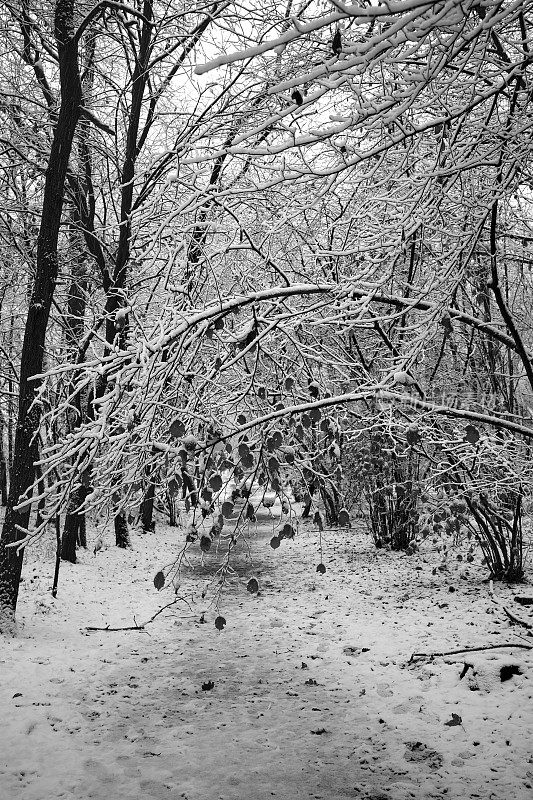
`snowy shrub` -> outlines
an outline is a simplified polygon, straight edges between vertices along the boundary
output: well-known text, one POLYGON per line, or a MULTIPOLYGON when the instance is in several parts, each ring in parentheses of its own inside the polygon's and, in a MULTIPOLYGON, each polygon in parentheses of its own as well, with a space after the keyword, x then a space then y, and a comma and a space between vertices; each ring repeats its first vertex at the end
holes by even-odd
MULTIPOLYGON (((524 576, 524 563, 522 519, 523 515, 522 495, 519 491, 512 499, 508 492, 501 498, 496 488, 490 501, 486 492, 473 492, 467 489, 459 496, 446 496, 441 492, 439 496, 432 497, 425 495, 420 519, 421 523, 420 536, 424 539, 431 538, 446 559, 452 549, 465 541, 470 541, 466 557, 467 562, 473 562, 475 558, 475 542, 481 548, 484 563, 488 566, 490 578, 513 582, 522 580, 524 576)), ((463 555, 458 553, 457 558, 462 559, 463 555)))
POLYGON ((364 506, 365 516, 376 546, 405 551, 411 553, 415 551, 418 532, 418 509, 420 464, 418 456, 409 448, 404 451, 397 447, 394 439, 389 432, 372 431, 366 438, 363 446, 356 445, 346 460, 345 470, 350 476, 350 493, 354 494, 364 506))

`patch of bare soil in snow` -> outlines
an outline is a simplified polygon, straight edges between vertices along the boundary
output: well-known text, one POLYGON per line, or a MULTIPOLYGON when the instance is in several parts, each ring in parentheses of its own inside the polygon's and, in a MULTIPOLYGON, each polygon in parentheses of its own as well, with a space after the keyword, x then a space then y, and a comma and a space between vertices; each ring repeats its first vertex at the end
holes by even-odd
MULTIPOLYGON (((200 623, 203 600, 191 605, 215 571, 216 554, 194 555, 184 573, 179 591, 191 604, 161 615, 143 631, 86 633, 85 626, 122 626, 144 621, 173 597, 170 590, 154 591, 153 575, 179 553, 183 532, 159 524, 156 535, 134 536, 134 549, 124 552, 108 545, 96 557, 84 553, 78 566, 62 564, 58 597, 54 602, 47 591, 53 566, 50 552, 42 568, 29 552, 20 610, 21 636, 3 642, 0 657, 0 797, 10 800, 47 800, 52 797, 82 800, 268 800, 342 799, 391 800, 438 798, 498 800, 526 800, 533 796, 533 675, 531 651, 515 648, 480 651, 409 663, 411 654, 506 642, 533 643, 508 621, 491 601, 478 569, 433 575, 433 553, 412 557, 375 550, 367 537, 353 531, 328 532, 323 539, 325 575, 315 573, 320 560, 316 531, 304 524, 295 539, 271 550, 272 521, 262 517, 256 533, 238 552, 218 610, 228 620, 223 632, 214 629, 215 608, 206 609, 205 624, 200 623), (251 575, 259 580, 259 595, 245 591, 251 575)), ((497 588, 512 605, 513 588, 497 588)))

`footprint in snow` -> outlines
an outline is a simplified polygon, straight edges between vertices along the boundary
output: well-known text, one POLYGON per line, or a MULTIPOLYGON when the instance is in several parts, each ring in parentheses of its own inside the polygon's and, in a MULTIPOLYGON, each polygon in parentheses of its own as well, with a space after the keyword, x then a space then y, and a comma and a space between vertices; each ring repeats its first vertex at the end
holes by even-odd
POLYGON ((406 750, 404 754, 404 759, 411 762, 422 763, 424 764, 433 770, 438 770, 442 765, 444 760, 442 755, 436 751, 430 748, 422 742, 417 741, 415 742, 406 742, 406 750))

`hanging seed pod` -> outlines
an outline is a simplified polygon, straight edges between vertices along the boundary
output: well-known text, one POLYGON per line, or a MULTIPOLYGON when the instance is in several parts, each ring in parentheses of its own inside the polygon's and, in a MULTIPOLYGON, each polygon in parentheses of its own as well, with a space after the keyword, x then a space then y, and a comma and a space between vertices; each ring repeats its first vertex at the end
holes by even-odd
POLYGON ((172 422, 169 429, 169 433, 171 437, 179 439, 185 435, 186 431, 185 425, 183 423, 180 419, 176 418, 172 422))
POLYGON ((465 440, 471 444, 476 444, 480 438, 480 434, 478 429, 475 426, 468 424, 465 429, 465 440))
POLYGON ((232 514, 234 509, 233 503, 229 502, 230 501, 226 501, 222 504, 221 511, 223 517, 227 518, 231 517, 232 514))
POLYGON ((303 97, 301 93, 298 89, 294 89, 291 95, 292 100, 296 103, 297 106, 301 106, 303 103, 303 97))
POLYGON ((338 56, 342 51, 342 38, 341 33, 339 28, 337 28, 334 35, 332 42, 332 54, 338 56))
POLYGON ((320 389, 319 383, 313 380, 309 380, 308 383, 308 389, 310 394, 313 399, 317 399, 319 397, 320 389))
POLYGON ((223 484, 221 475, 217 473, 217 474, 212 475, 209 481, 210 486, 213 491, 217 492, 221 490, 223 484))

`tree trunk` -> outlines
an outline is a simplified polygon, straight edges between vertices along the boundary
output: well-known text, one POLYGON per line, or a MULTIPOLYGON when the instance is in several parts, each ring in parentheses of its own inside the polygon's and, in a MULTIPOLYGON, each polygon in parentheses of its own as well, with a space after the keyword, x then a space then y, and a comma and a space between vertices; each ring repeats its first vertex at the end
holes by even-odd
POLYGON ((75 564, 77 559, 76 550, 78 536, 79 522, 79 518, 77 514, 67 512, 65 520, 63 532, 61 540, 61 560, 69 561, 71 563, 75 564))
MULTIPOLYGON (((67 352, 75 353, 84 333, 84 319, 86 307, 85 296, 86 284, 85 286, 82 247, 75 226, 79 220, 74 213, 70 234, 73 256, 72 280, 69 291, 67 304, 66 335, 67 352)), ((61 559, 76 564, 76 549, 82 520, 85 512, 76 512, 86 496, 83 486, 77 486, 71 492, 67 506, 67 511, 61 543, 61 559)), ((83 420, 82 397, 77 393, 73 413, 72 425, 75 429, 83 420)))
POLYGON ((141 517, 142 529, 144 533, 150 533, 155 531, 155 521, 153 518, 155 494, 156 484, 153 475, 150 475, 148 484, 141 507, 141 517))
POLYGON ((114 520, 115 536, 116 546, 122 548, 127 548, 131 546, 130 540, 128 524, 125 511, 121 511, 115 515, 114 520))
MULTIPOLYGON (((150 533, 155 531, 155 520, 153 519, 154 511, 156 488, 156 484, 158 476, 158 467, 156 463, 150 462, 144 468, 145 479, 147 483, 143 499, 140 510, 142 529, 144 533, 150 533)), ((157 453, 152 450, 152 457, 156 457, 157 453)))
MULTIPOLYGON (((8 380, 7 423, 7 459, 8 481, 8 488, 11 482, 11 470, 13 462, 13 450, 14 436, 13 432, 15 412, 13 400, 14 388, 14 384, 10 372, 8 380)), ((8 341, 10 358, 12 357, 14 333, 14 316, 11 314, 10 323, 9 339, 8 341)))
POLYGON ((169 511, 169 525, 172 527, 177 527, 179 523, 180 516, 179 515, 179 510, 177 497, 171 492, 167 490, 167 495, 169 511))
POLYGON ((78 545, 83 548, 87 549, 86 523, 86 517, 85 513, 80 515, 78 531, 78 545))
MULTIPOLYGON (((84 334, 84 319, 86 311, 86 296, 88 288, 87 272, 84 260, 85 255, 82 235, 90 252, 94 251, 92 236, 87 235, 89 230, 94 228, 94 213, 91 154, 88 144, 91 125, 87 119, 81 119, 78 128, 78 156, 81 176, 79 182, 75 182, 73 194, 76 204, 71 211, 71 223, 69 235, 72 252, 71 262, 72 266, 71 283, 68 295, 65 333, 67 350, 78 362, 85 359, 80 355, 79 346, 84 334), (82 213, 85 219, 82 223, 82 213)), ((75 488, 69 498, 61 547, 61 558, 76 563, 76 545, 87 548, 85 512, 74 512, 88 495, 84 484, 75 488)), ((94 60, 96 44, 96 36, 88 35, 85 39, 83 58, 83 78, 82 85, 83 104, 86 109, 91 107, 94 76, 94 60)), ((87 417, 87 398, 76 393, 73 427, 82 424, 87 417)))
POLYGON ((20 367, 19 402, 9 497, 0 543, 0 632, 15 633, 15 616, 24 551, 8 546, 23 537, 19 528, 28 529, 31 506, 16 510, 20 497, 26 493, 33 483, 35 471, 34 463, 37 459, 37 434, 40 423, 40 405, 37 398, 40 382, 31 378, 42 371, 43 366, 45 339, 58 272, 58 241, 64 198, 64 185, 74 135, 80 112, 81 88, 78 66, 77 42, 74 36, 74 0, 55 0, 55 37, 57 42, 61 91, 61 103, 53 136, 45 180, 41 221, 38 239, 34 281, 25 327, 20 367))
POLYGON ((79 538, 82 521, 85 517, 83 512, 76 511, 86 498, 86 490, 84 486, 80 486, 71 492, 61 541, 61 559, 66 560, 72 563, 76 563, 76 548, 79 538))
MULTIPOLYGON (((126 138, 125 157, 122 165, 121 178, 120 231, 111 284, 104 286, 106 293, 106 354, 116 342, 123 349, 127 337, 128 321, 127 317, 120 326, 116 325, 116 312, 125 306, 125 295, 131 250, 130 249, 135 180, 135 165, 139 150, 139 134, 144 96, 149 77, 149 64, 152 45, 153 26, 152 21, 154 0, 143 0, 142 12, 144 17, 139 40, 138 52, 131 80, 131 100, 126 138)), ((130 543, 126 514, 119 510, 114 523, 117 547, 128 547, 130 543)), ((100 388, 101 393, 105 393, 105 385, 100 388)))
POLYGON ((0 496, 2 506, 7 506, 8 483, 7 485, 7 466, 4 448, 4 426, 2 422, 0 425, 0 496))

